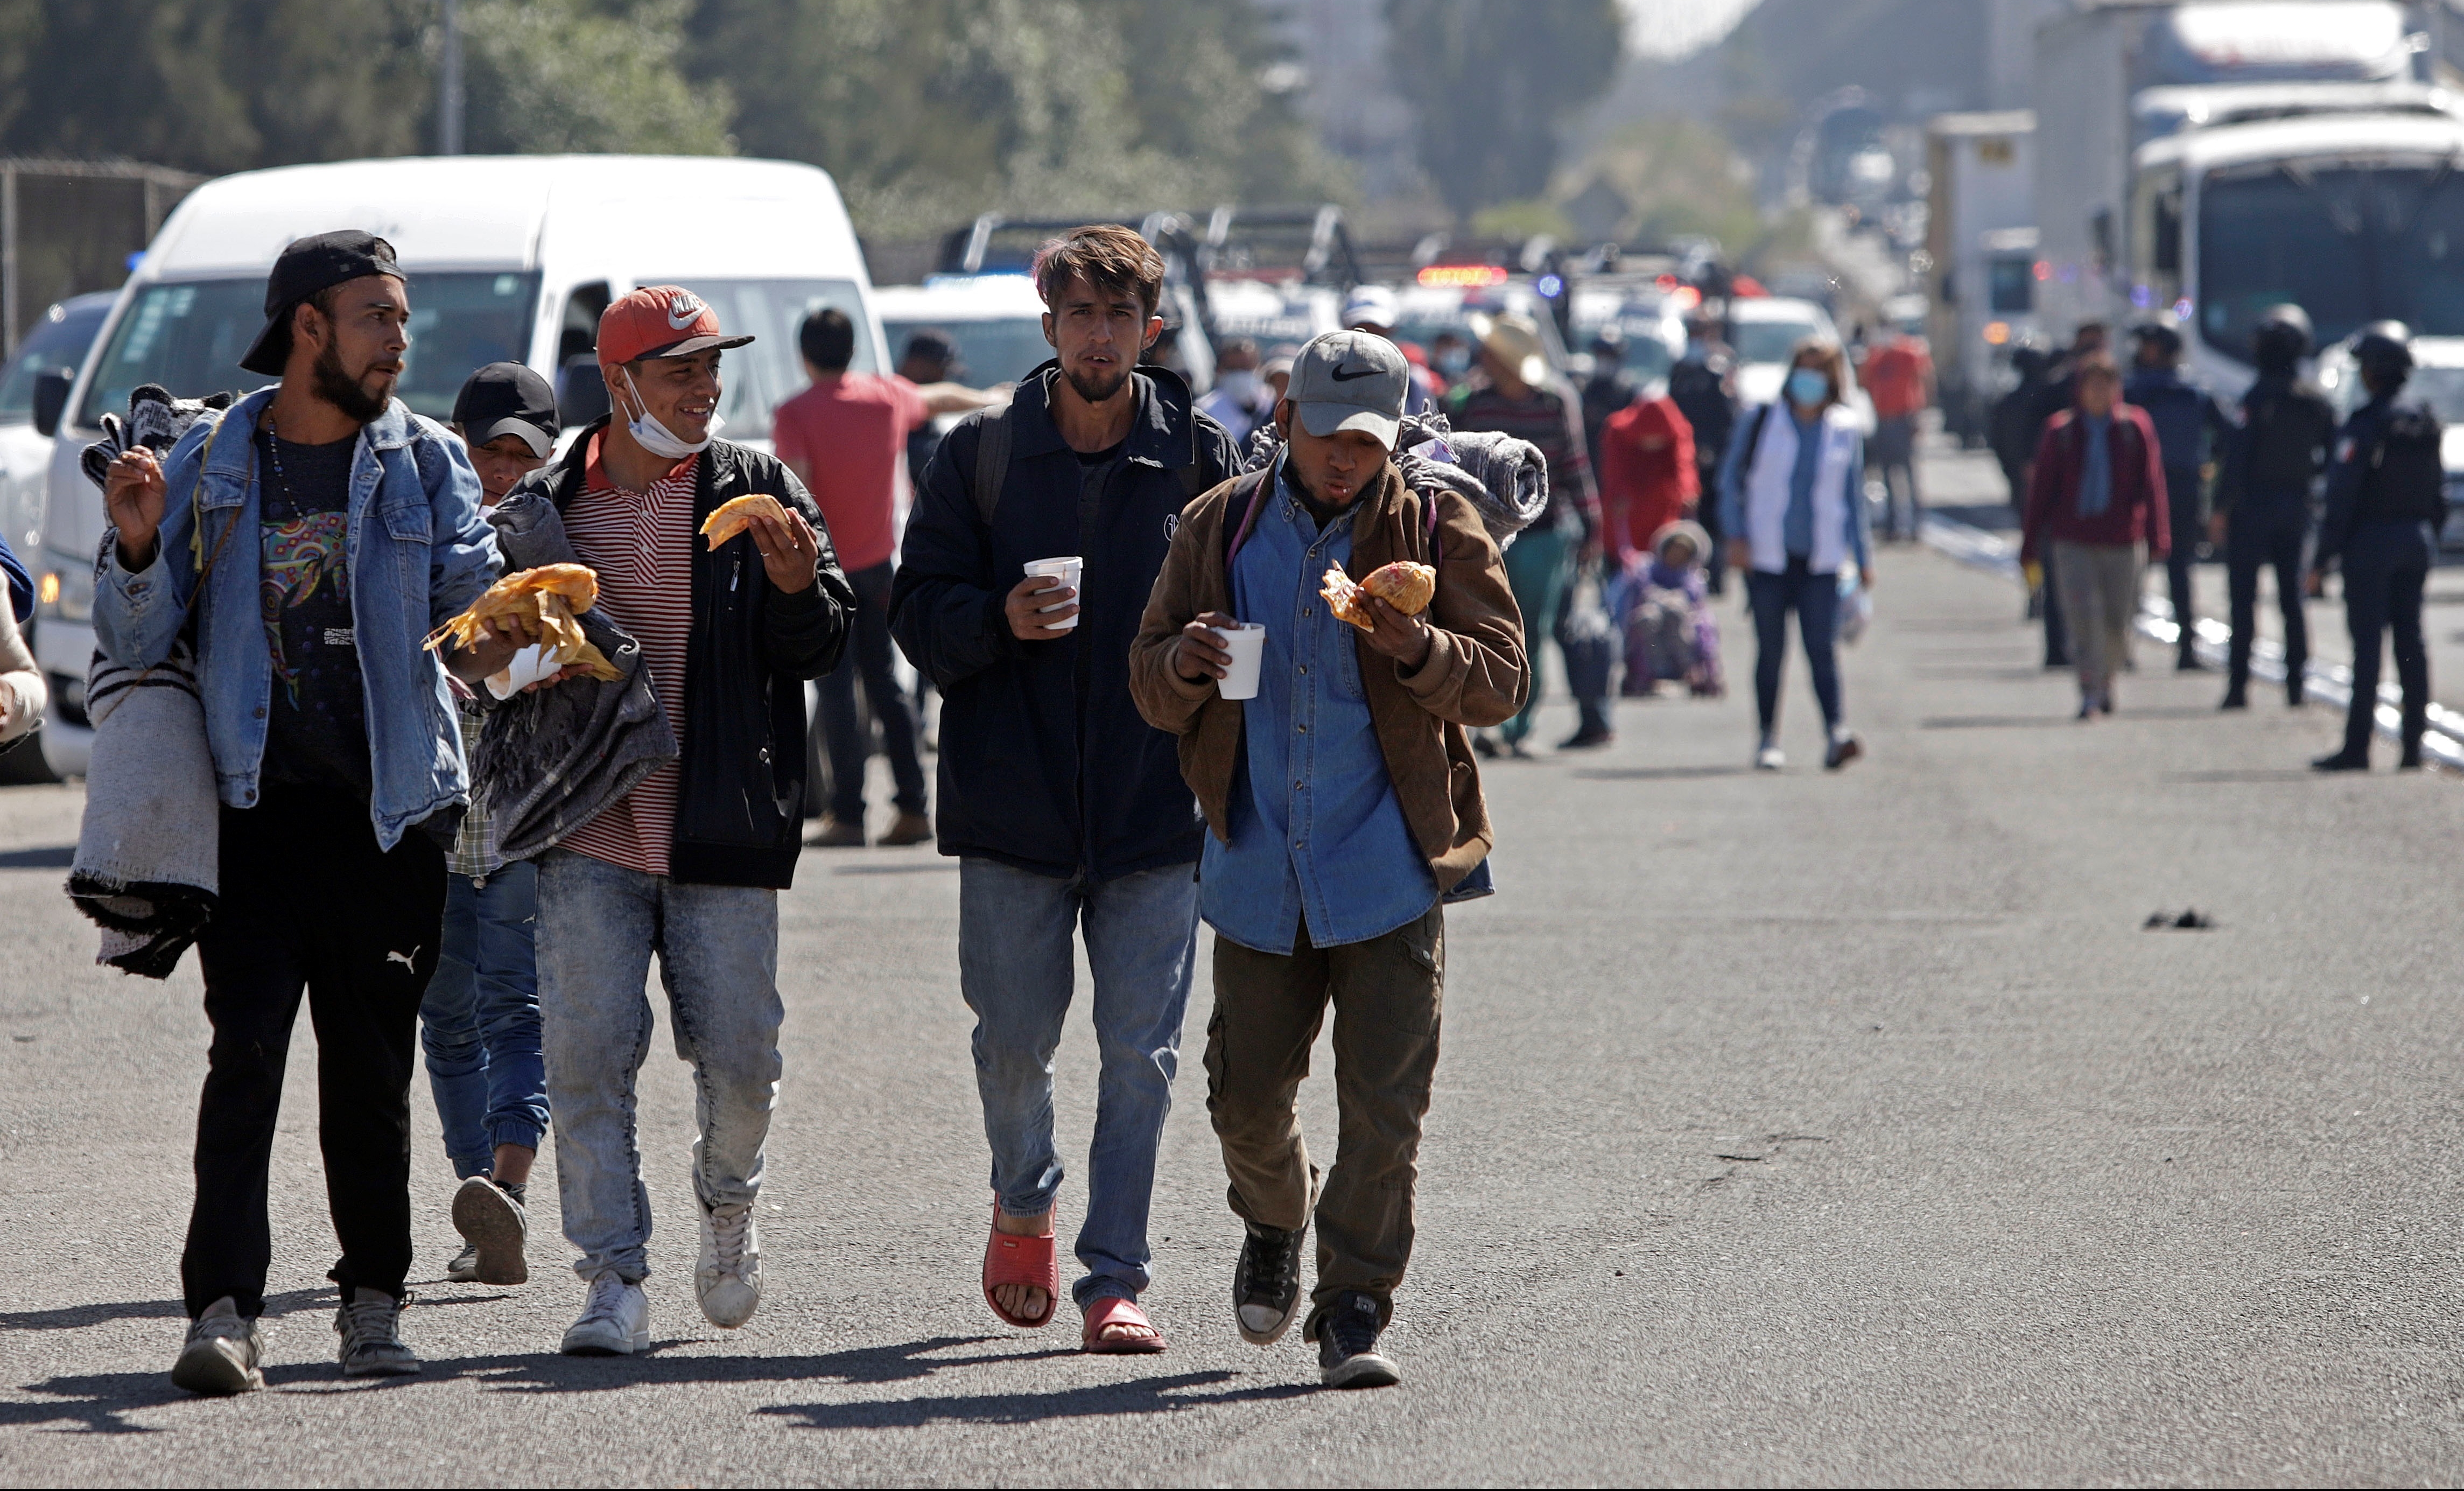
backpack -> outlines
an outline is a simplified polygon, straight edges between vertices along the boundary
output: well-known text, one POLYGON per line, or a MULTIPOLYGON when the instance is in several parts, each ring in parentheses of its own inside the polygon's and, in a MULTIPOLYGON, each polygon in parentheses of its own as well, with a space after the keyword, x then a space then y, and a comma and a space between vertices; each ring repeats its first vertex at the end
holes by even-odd
MULTIPOLYGON (((1014 436, 1014 399, 986 407, 979 417, 979 442, 971 484, 979 517, 988 530, 992 524, 1010 466, 1010 456, 1014 436)), ((1200 462, 1195 461, 1175 470, 1186 499, 1194 499, 1212 485, 1200 462)))
POLYGON ((2399 521, 2443 524, 2446 516, 2445 469, 2442 454, 2443 430, 2436 416, 2425 407, 2417 405, 2393 409, 2381 427, 2378 441, 2369 454, 2364 490, 2371 508, 2399 521))

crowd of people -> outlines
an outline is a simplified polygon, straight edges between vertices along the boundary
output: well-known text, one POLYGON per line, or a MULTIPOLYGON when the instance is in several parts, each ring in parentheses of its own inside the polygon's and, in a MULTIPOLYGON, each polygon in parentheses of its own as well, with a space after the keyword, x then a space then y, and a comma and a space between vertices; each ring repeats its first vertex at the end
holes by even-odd
MULTIPOLYGON (((473 369, 442 426, 396 400, 415 292, 382 237, 345 231, 293 242, 268 278, 265 327, 240 366, 277 381, 90 454, 110 521, 97 567, 97 665, 177 680, 194 707, 97 731, 187 729, 209 769, 212 913, 193 929, 211 1031, 181 1280, 190 1324, 171 1378, 202 1394, 261 1386, 271 1154, 290 1035, 304 995, 318 1036, 341 1368, 352 1377, 418 1372, 401 1320, 412 1260, 409 1080, 420 1050, 456 1182, 450 1279, 505 1286, 528 1280, 533 1166, 552 1139, 561 1225, 582 1293, 561 1351, 627 1356, 650 1342, 651 1207, 636 1125, 655 962, 694 1090, 694 1299, 715 1326, 743 1325, 764 1298, 757 1206, 781 1069, 778 901, 804 847, 866 844, 864 690, 895 789, 887 844, 933 842, 960 862, 957 950, 993 1196, 979 1287, 989 1310, 1024 1329, 1075 1310, 1089 1353, 1157 1353, 1148 1219, 1202 923, 1214 930, 1205 1095, 1241 1235, 1229 1272, 1237 1333, 1270 1346, 1299 1323, 1331 1386, 1397 1382, 1382 1341, 1412 1254, 1419 1143, 1440 1048, 1446 904, 1490 893, 1481 762, 1529 753, 1543 634, 1558 639, 1582 749, 1612 739, 1611 662, 1592 610, 1614 612, 1629 697, 1725 688, 1711 598, 1741 575, 1755 638, 1756 768, 1783 768, 1777 716, 1792 615, 1820 709, 1826 768, 1857 760, 1837 662, 1838 624, 1874 582, 1868 472, 1891 494, 1886 536, 1912 536, 1921 513, 1909 453, 1931 370, 1896 339, 1867 351, 1881 424, 1866 437, 1841 346, 1803 343, 1770 405, 1739 407, 1730 357, 1706 321, 1664 387, 1628 381, 1611 331, 1579 390, 1553 376, 1536 326, 1503 315, 1427 353, 1396 341, 1392 296, 1355 295, 1339 329, 1274 357, 1233 342, 1206 398, 1153 362, 1165 265, 1134 232, 1089 225, 1046 243, 1033 267, 1053 358, 1012 389, 965 388, 945 340, 918 335, 891 377, 852 372, 856 323, 823 308, 798 329, 809 387, 776 412, 775 456, 716 436, 724 354, 750 342, 687 289, 643 286, 606 307, 596 345, 612 410, 566 439, 552 389, 520 364, 473 369), (1100 1058, 1088 1183, 1064 1281, 1053 1085, 1083 939, 1100 1058), (478 604, 505 576, 583 570, 584 659, 523 614, 478 604), (1331 1004, 1341 1136, 1331 1167, 1312 1164, 1296 1101, 1331 1004), (1448 463, 1473 438, 1502 440, 1546 474, 1521 512, 1448 463), (893 650, 940 694, 935 781, 893 650), (805 838, 808 762, 830 761, 827 811, 805 838), (897 471, 918 457, 902 535, 897 471)), ((2380 630, 2393 628, 2418 758, 2425 412, 2401 406, 2403 329, 2373 327, 2357 345, 2373 399, 2338 435, 2291 371, 2292 320, 2261 326, 2261 377, 2233 421, 2172 373, 2178 344, 2151 331, 2128 385, 2090 337, 2021 389, 2052 411, 2014 472, 2049 645, 2079 670, 2082 718, 2109 712, 2143 569, 2198 531, 2197 470, 2221 444, 2217 537, 2233 536, 2235 645, 2229 706, 2244 702, 2252 573, 2301 551, 2308 473, 2333 466, 2315 564, 2342 557, 2367 698, 2380 630)), ((0 743, 33 727, 43 685, 0 612, 0 743)), ((2366 764, 2366 715, 2353 739, 2322 768, 2366 764)))
POLYGON ((2268 309, 2254 327, 2250 351, 2256 375, 2232 410, 2181 376, 2182 337, 2161 321, 2133 328, 2134 361, 2126 378, 2108 352, 2109 326, 2084 322, 2059 357, 2023 345, 2012 357, 2020 381, 1994 409, 1991 439, 2020 514, 2023 567, 2044 629, 2046 666, 2076 669, 2082 721, 2112 713, 2148 565, 2164 565, 2181 672, 2202 671, 2191 569, 2203 541, 2221 553, 2227 572, 2229 635, 2223 710, 2249 708, 2260 575, 2270 571, 2281 618, 2283 680, 2290 706, 2305 702, 2309 647, 2304 600, 2321 595, 2327 567, 2340 570, 2353 654, 2345 734, 2340 748, 2311 763, 2321 771, 2367 770, 2383 664, 2390 634, 2400 687, 2399 767, 2421 767, 2430 683, 2420 608, 2447 513, 2441 423, 2429 406, 2401 397, 2414 365, 2408 327, 2389 321, 2364 325, 2346 345, 2365 399, 2343 420, 2300 367, 2318 348, 2307 313, 2290 302, 2268 309))

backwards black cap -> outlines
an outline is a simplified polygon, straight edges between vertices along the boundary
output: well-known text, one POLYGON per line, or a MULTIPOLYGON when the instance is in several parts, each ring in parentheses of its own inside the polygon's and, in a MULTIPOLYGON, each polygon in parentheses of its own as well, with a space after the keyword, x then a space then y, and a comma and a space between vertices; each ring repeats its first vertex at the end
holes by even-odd
POLYGON ((468 379, 457 395, 451 418, 472 447, 479 447, 507 433, 518 435, 538 458, 545 459, 552 452, 560 430, 560 418, 552 389, 542 376, 523 364, 501 362, 481 367, 468 379))
POLYGON ((297 239, 284 249, 269 277, 265 303, 267 323, 239 364, 244 370, 270 375, 281 374, 291 347, 291 312, 299 304, 330 287, 375 274, 406 278, 397 263, 393 247, 386 240, 362 231, 344 230, 297 239))

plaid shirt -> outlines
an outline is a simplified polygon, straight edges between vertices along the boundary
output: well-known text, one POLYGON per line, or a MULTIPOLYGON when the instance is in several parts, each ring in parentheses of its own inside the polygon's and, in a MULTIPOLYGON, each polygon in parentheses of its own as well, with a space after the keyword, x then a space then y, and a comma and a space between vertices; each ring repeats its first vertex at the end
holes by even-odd
MULTIPOLYGON (((490 816, 477 807, 475 790, 473 804, 465 814, 451 860, 451 873, 481 880, 503 867, 496 835, 490 816)), ((484 716, 474 700, 457 700, 461 734, 467 759, 476 746, 484 716)))

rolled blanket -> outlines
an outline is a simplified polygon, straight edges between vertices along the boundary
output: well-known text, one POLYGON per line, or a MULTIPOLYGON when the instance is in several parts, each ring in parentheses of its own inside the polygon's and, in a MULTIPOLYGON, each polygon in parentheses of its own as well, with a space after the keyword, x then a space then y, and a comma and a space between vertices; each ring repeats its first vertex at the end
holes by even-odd
MULTIPOLYGON (((474 803, 491 817, 503 859, 526 859, 547 851, 610 806, 681 751, 635 641, 594 608, 575 617, 585 637, 620 674, 613 681, 576 678, 499 701, 481 701, 486 714, 472 759, 474 803)), ((510 572, 578 560, 554 503, 537 492, 516 492, 488 512, 510 572)))
POLYGON ((149 978, 165 979, 211 917, 218 896, 218 801, 192 655, 184 639, 165 661, 149 669, 121 666, 97 655, 89 674, 85 707, 95 727, 81 830, 67 892, 79 910, 103 929, 97 962, 149 978))
MULTIPOLYGON (((1396 464, 1406 485, 1417 492, 1445 487, 1470 500, 1490 536, 1503 552, 1522 530, 1538 520, 1549 502, 1546 457, 1530 442, 1492 432, 1452 433, 1445 415, 1434 412, 1403 418, 1396 464)), ((1271 421, 1255 429, 1242 454, 1244 471, 1265 470, 1284 446, 1271 421)))

